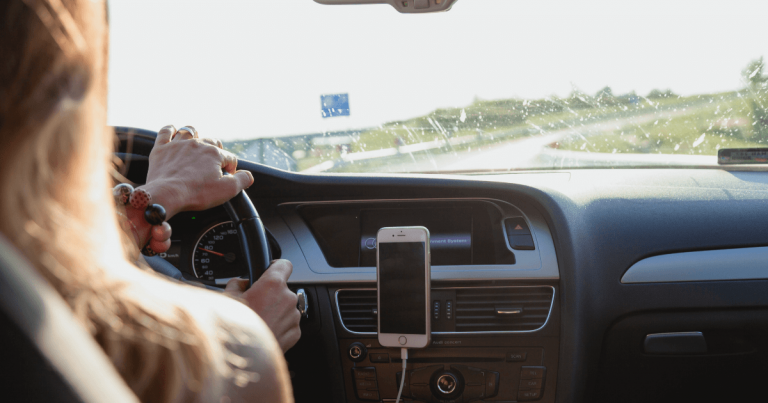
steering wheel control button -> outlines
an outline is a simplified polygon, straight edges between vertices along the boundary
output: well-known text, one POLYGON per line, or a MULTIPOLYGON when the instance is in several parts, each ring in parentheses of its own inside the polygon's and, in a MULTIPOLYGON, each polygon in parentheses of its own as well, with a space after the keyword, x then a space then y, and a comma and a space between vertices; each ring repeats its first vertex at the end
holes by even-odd
MULTIPOLYGON (((365 345, 359 342, 353 342, 349 347, 348 352, 348 356, 351 361, 356 362, 361 362, 366 358, 367 352, 365 345)), ((374 376, 375 378, 375 373, 374 376)))
POLYGON ((526 361, 527 356, 527 352, 523 351, 508 351, 506 354, 506 361, 509 362, 522 362, 526 361))
POLYGON ((521 369, 521 374, 520 379, 543 379, 546 369, 545 367, 535 366, 522 366, 521 369))
POLYGON ((443 374, 438 377, 437 382, 437 387, 438 391, 445 395, 453 393, 456 389, 457 385, 457 380, 455 376, 451 374, 443 374))
POLYGON ((398 340, 401 345, 405 345, 407 342, 407 338, 404 336, 400 336, 398 340))
POLYGON ((371 362, 374 363, 388 363, 390 362, 390 358, 388 354, 386 353, 371 353, 369 356, 371 362))

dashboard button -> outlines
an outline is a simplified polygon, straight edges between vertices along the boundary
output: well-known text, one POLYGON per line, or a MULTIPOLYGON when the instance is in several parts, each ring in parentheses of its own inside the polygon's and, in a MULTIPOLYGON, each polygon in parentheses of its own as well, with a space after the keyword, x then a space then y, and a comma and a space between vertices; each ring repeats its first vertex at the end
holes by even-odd
POLYGON ((531 235, 510 235, 509 238, 509 244, 511 248, 518 250, 534 250, 535 248, 531 235))
POLYGON ((526 401, 537 400, 541 398, 541 391, 539 390, 522 390, 518 392, 518 400, 521 401, 526 401))
POLYGON ((539 367, 525 366, 521 368, 521 379, 540 379, 544 378, 544 374, 546 369, 545 367, 539 367))
POLYGON ((485 385, 466 385, 463 394, 464 402, 470 402, 482 399, 486 397, 485 385))
POLYGON ((362 400, 379 400, 379 395, 378 391, 364 390, 358 390, 357 393, 358 398, 362 400))
POLYGON ((431 390, 429 385, 419 385, 411 384, 411 394, 413 398, 419 399, 427 401, 431 401, 433 397, 431 390))
POLYGON ((386 353, 372 353, 368 356, 370 357, 370 361, 374 363, 389 363, 390 361, 389 355, 386 353))
POLYGON ((444 373, 437 378, 436 383, 436 387, 438 392, 443 395, 449 395, 455 392, 458 385, 458 380, 455 375, 448 373, 444 373))
MULTIPOLYGON (((406 371, 403 388, 402 396, 409 396, 411 395, 410 388, 410 371, 406 371)), ((402 377, 402 372, 397 372, 396 377, 396 385, 398 389, 400 388, 400 384, 402 377)))
POLYGON ((356 362, 363 361, 366 357, 367 353, 367 349, 363 343, 357 342, 353 342, 349 347, 348 353, 348 357, 351 361, 356 362))
POLYGON ((491 397, 495 396, 498 392, 499 376, 498 372, 491 371, 487 371, 485 375, 485 383, 486 393, 487 397, 491 397))
POLYGON ((521 379, 520 384, 520 390, 537 389, 541 389, 543 384, 543 379, 521 379))
POLYGON ((507 218, 505 221, 505 225, 508 236, 517 235, 530 235, 531 233, 527 224, 525 220, 521 217, 516 217, 514 218, 507 218))
POLYGON ((433 374, 437 371, 443 369, 442 364, 437 366, 432 366, 420 368, 415 369, 411 371, 411 384, 412 388, 417 385, 428 385, 433 374))
POLYGON ((356 380, 356 386, 357 390, 377 390, 377 382, 374 380, 363 379, 360 379, 356 380))
POLYGON ((466 385, 485 385, 485 376, 488 371, 486 370, 460 365, 452 365, 452 369, 459 371, 463 375, 464 379, 466 385))
POLYGON ((376 379, 376 370, 372 366, 368 368, 352 368, 353 376, 354 379, 376 379))
POLYGON ((527 356, 527 352, 523 351, 508 351, 506 354, 506 361, 509 362, 522 362, 526 361, 527 356))

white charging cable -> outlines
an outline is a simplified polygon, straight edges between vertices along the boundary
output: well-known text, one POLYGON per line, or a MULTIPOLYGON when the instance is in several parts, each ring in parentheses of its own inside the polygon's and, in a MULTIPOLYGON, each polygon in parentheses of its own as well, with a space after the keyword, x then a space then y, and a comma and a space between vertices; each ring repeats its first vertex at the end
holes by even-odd
POLYGON ((399 389, 396 400, 396 403, 400 403, 401 395, 403 390, 406 373, 406 366, 408 355, 408 348, 401 348, 402 370, 401 380, 399 389))

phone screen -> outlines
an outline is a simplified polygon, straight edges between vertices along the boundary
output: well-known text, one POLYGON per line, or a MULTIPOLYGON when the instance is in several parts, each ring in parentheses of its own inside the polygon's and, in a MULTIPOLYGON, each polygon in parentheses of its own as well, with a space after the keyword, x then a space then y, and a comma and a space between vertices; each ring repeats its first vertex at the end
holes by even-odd
POLYGON ((426 289, 425 242, 407 242, 387 243, 383 242, 378 245, 379 261, 379 307, 380 333, 411 334, 426 334, 426 289))

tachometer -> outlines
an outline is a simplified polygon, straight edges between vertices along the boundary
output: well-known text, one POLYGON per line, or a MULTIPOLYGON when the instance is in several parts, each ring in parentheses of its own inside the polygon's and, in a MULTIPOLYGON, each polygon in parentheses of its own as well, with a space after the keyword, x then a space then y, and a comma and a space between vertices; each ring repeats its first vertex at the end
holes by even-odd
POLYGON ((238 236, 238 231, 231 222, 223 222, 210 228, 202 235, 194 246, 193 263, 193 270, 196 277, 202 280, 214 282, 218 279, 225 279, 245 275, 248 271, 242 255, 242 251, 238 236))

